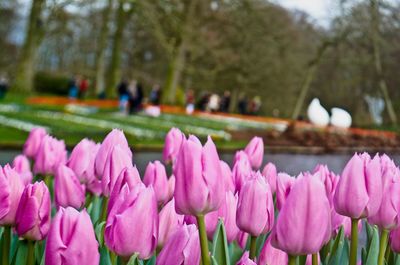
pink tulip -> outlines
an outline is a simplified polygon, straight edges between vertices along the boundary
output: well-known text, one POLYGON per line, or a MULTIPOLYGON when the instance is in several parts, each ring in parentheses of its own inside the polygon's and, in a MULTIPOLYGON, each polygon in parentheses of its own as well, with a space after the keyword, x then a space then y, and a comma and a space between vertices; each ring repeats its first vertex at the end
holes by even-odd
POLYGON ((391 230, 399 226, 400 203, 400 171, 393 162, 388 156, 385 155, 381 157, 382 174, 383 190, 382 202, 378 211, 376 214, 368 218, 368 222, 377 226, 382 229, 391 230))
POLYGON ((185 139, 185 136, 179 129, 175 128, 171 128, 169 132, 167 134, 165 138, 165 142, 163 152, 163 161, 166 163, 174 163, 174 162, 177 157, 181 147, 182 143, 185 139))
POLYGON ((250 252, 246 251, 241 258, 236 264, 237 265, 257 265, 256 263, 249 258, 249 253, 250 252))
POLYGON ((271 230, 274 223, 274 207, 271 189, 259 172, 252 174, 251 178, 245 182, 239 194, 238 204, 236 218, 237 226, 242 230, 254 236, 258 236, 266 233, 271 230))
POLYGON ((225 197, 224 201, 220 208, 216 211, 208 213, 205 217, 206 229, 207 235, 210 240, 212 240, 220 218, 222 220, 226 231, 226 236, 229 243, 235 240, 239 231, 239 229, 236 224, 236 212, 238 200, 238 194, 234 195, 231 191, 227 191, 225 197))
POLYGON ((67 164, 69 168, 70 168, 74 171, 80 182, 86 184, 92 182, 96 176, 95 173, 95 169, 94 164, 97 153, 101 145, 94 142, 85 138, 78 143, 74 148, 71 153, 70 157, 67 164))
POLYGON ((184 217, 183 215, 180 215, 176 213, 175 208, 175 202, 173 198, 172 200, 167 203, 160 212, 159 217, 159 226, 158 243, 158 247, 162 248, 164 245, 175 231, 177 229, 181 226, 183 225, 184 217))
POLYGON ((229 191, 235 192, 235 184, 233 178, 232 172, 229 165, 225 162, 221 160, 220 159, 220 163, 221 171, 222 175, 221 175, 224 181, 225 185, 225 189, 226 191, 231 190, 229 191))
POLYGON ((223 201, 225 193, 225 189, 221 175, 221 169, 218 154, 215 145, 209 136, 207 142, 203 148, 199 140, 194 136, 190 136, 189 139, 184 141, 176 161, 176 165, 174 168, 174 174, 176 178, 176 182, 174 195, 175 199, 177 213, 182 214, 199 215, 207 213, 218 209, 223 201))
POLYGON ((0 165, 0 225, 14 225, 16 213, 20 200, 22 194, 24 189, 24 185, 18 173, 7 164, 2 168, 0 165))
POLYGON ((263 161, 264 153, 264 146, 263 139, 259 137, 254 137, 248 144, 245 148, 244 150, 247 155, 248 155, 251 165, 254 169, 258 169, 260 168, 263 161))
POLYGON ((100 256, 92 222, 88 214, 85 209, 80 212, 73 208, 69 207, 59 209, 51 224, 50 230, 47 239, 45 253, 45 265, 57 265, 61 264, 66 265, 74 265, 78 264, 93 265, 98 265, 100 261, 100 256))
MULTIPOLYGON (((350 239, 351 237, 351 218, 346 216, 338 215, 340 214, 336 213, 334 209, 331 211, 332 229, 332 235, 335 236, 336 236, 339 231, 340 228, 343 227, 345 236, 350 239)), ((362 223, 364 222, 358 222, 358 232, 360 233, 362 230, 362 223)))
POLYGON ((336 212, 342 215, 350 217, 354 219, 358 219, 375 215, 378 211, 380 207, 382 199, 382 175, 379 155, 375 156, 372 160, 368 154, 365 153, 361 155, 355 154, 346 165, 341 176, 333 198, 334 205, 336 212))
POLYGON ((339 181, 339 176, 338 176, 334 173, 328 169, 329 168, 325 165, 317 165, 313 173, 314 175, 319 177, 322 182, 324 183, 327 196, 330 203, 331 207, 333 207, 333 198, 337 185, 339 181))
POLYGON ((193 264, 195 265, 200 264, 200 251, 199 236, 197 228, 195 225, 182 225, 172 234, 159 254, 156 261, 156 265, 188 264, 186 265, 193 264))
POLYGON ((168 180, 168 192, 167 201, 171 200, 172 199, 174 194, 175 188, 176 179, 174 175, 172 174, 168 180))
POLYGON ((49 190, 43 181, 32 184, 28 184, 23 191, 19 205, 16 214, 16 230, 19 236, 31 240, 38 241, 43 239, 46 237, 50 227, 51 209, 51 200, 49 190))
POLYGON ((30 183, 32 182, 33 176, 30 167, 30 162, 28 158, 26 156, 22 155, 19 155, 15 157, 13 161, 13 167, 19 174, 25 186, 30 183))
POLYGON ((400 253, 400 227, 397 228, 391 231, 389 236, 391 249, 396 253, 400 253))
POLYGON ((60 165, 57 170, 54 183, 54 196, 55 202, 57 207, 66 207, 70 206, 79 209, 84 205, 85 201, 85 186, 81 184, 75 174, 71 169, 64 165, 60 165))
POLYGON ((288 263, 288 257, 286 253, 285 252, 273 247, 271 244, 271 237, 268 237, 261 251, 260 256, 258 261, 258 265, 287 265, 288 263))
POLYGON ((42 140, 40 146, 36 155, 34 166, 34 173, 39 174, 45 175, 50 174, 54 175, 59 165, 65 165, 67 158, 67 153, 64 141, 54 138, 46 134, 42 140))
POLYGON ((45 129, 41 127, 36 127, 38 128, 33 128, 30 132, 28 137, 25 143, 24 142, 23 154, 31 158, 35 158, 39 148, 42 140, 47 133, 45 129))
POLYGON ((246 247, 246 245, 248 240, 249 234, 245 232, 241 231, 240 230, 237 236, 236 241, 240 247, 241 248, 244 250, 246 247))
POLYGON ((168 180, 166 172, 164 165, 159 162, 160 161, 155 161, 154 163, 150 162, 147 166, 146 170, 145 171, 143 182, 146 186, 152 185, 155 191, 158 204, 161 205, 167 201, 168 197, 168 180))
POLYGON ((262 172, 263 177, 264 176, 271 188, 272 193, 274 193, 276 192, 277 172, 276 166, 272 163, 268 163, 264 168, 262 172))
POLYGON ((157 203, 154 191, 152 187, 147 188, 142 184, 136 184, 132 191, 126 183, 116 199, 107 217, 104 237, 107 247, 121 257, 129 257, 137 252, 140 259, 147 259, 152 256, 157 244, 158 232, 158 218, 157 203))
POLYGON ((85 185, 87 190, 87 191, 97 196, 103 195, 102 194, 102 185, 101 180, 99 180, 96 178, 90 182, 85 185))
POLYGON ((234 165, 232 170, 232 174, 235 185, 235 192, 239 192, 245 181, 249 178, 252 171, 250 162, 247 155, 242 151, 236 152, 234 165))
POLYGON ((114 146, 119 145, 125 155, 129 156, 130 160, 132 159, 132 153, 130 149, 126 138, 122 131, 117 129, 113 129, 105 138, 102 143, 97 153, 95 160, 95 171, 96 175, 100 180, 105 175, 104 171, 106 170, 107 162, 109 154, 113 151, 114 146))
POLYGON ((124 168, 128 167, 128 168, 133 166, 132 163, 131 155, 125 151, 123 147, 117 144, 111 150, 105 162, 102 178, 103 196, 109 197, 112 190, 118 177, 124 168))
POLYGON ((277 209, 281 209, 290 193, 292 187, 296 180, 294 177, 292 177, 285 173, 280 173, 277 175, 276 196, 276 203, 277 209))
POLYGON ((291 255, 301 255, 317 253, 323 245, 329 241, 331 234, 331 221, 329 200, 326 195, 325 188, 323 184, 320 180, 309 175, 305 175, 297 180, 293 186, 291 191, 279 214, 276 224, 271 234, 272 246, 280 249, 291 255))

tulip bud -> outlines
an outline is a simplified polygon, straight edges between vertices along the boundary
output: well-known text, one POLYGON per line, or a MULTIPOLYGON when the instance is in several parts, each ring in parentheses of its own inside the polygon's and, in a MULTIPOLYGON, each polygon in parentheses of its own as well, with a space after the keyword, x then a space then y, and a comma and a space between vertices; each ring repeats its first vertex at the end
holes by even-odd
POLYGON ((175 208, 175 202, 173 198, 172 200, 167 203, 160 212, 159 217, 159 226, 158 243, 158 247, 162 248, 169 238, 175 231, 177 228, 183 225, 184 217, 183 215, 180 215, 176 213, 175 208))
POLYGON ((0 225, 14 225, 16 213, 22 193, 24 189, 24 185, 18 173, 7 164, 2 168, 0 165, 0 225))
POLYGON ((287 197, 288 197, 294 183, 295 183, 296 179, 292 177, 285 173, 281 173, 277 174, 276 197, 276 203, 277 209, 281 209, 285 202, 287 197))
POLYGON ((333 199, 334 205, 336 212, 342 215, 350 217, 354 219, 358 219, 375 215, 378 211, 382 200, 382 174, 379 156, 375 156, 372 160, 368 154, 365 153, 361 155, 355 154, 346 165, 340 178, 333 199))
POLYGON ((129 159, 132 160, 132 153, 130 149, 126 138, 122 131, 117 129, 113 129, 105 138, 102 143, 97 153, 95 160, 95 172, 98 178, 101 179, 105 173, 104 173, 106 166, 106 162, 110 153, 111 153, 115 145, 119 145, 125 155, 129 156, 129 159))
POLYGON ((176 179, 174 175, 172 174, 168 180, 168 192, 167 201, 171 200, 172 199, 174 194, 175 186, 176 179))
POLYGON ((57 170, 54 183, 54 196, 55 202, 57 207, 66 207, 70 206, 79 209, 84 205, 85 201, 85 186, 81 184, 75 174, 71 169, 64 165, 60 165, 57 170))
POLYGON ((118 177, 124 168, 128 167, 128 168, 133 166, 131 156, 124 149, 124 148, 119 145, 115 145, 111 150, 105 162, 102 179, 103 195, 108 197, 113 189, 116 181, 118 177))
POLYGON ((237 227, 253 236, 258 236, 266 233, 271 230, 274 223, 274 207, 271 189, 259 172, 253 173, 250 179, 246 181, 239 194, 238 205, 236 216, 237 227))
POLYGON ((30 183, 32 182, 33 176, 30 167, 30 162, 26 156, 22 155, 19 155, 15 157, 13 161, 13 167, 16 172, 20 174, 21 179, 25 186, 30 183))
POLYGON ((185 138, 185 136, 179 129, 175 128, 171 128, 169 132, 167 134, 165 138, 165 142, 163 152, 163 161, 166 163, 170 163, 168 162, 174 163, 175 160, 180 150, 181 145, 185 138))
POLYGON ((393 162, 388 156, 385 155, 381 157, 382 173, 383 191, 382 202, 379 209, 376 214, 368 218, 368 222, 377 226, 382 229, 391 230, 399 226, 400 202, 400 171, 393 162))
POLYGON ((249 253, 250 252, 246 251, 241 258, 236 264, 237 265, 257 265, 256 263, 249 258, 249 253))
POLYGON ((241 231, 240 230, 237 236, 236 241, 240 247, 241 248, 244 250, 246 247, 246 245, 248 240, 249 234, 245 232, 241 231))
POLYGON ((313 173, 315 176, 319 177, 322 182, 324 183, 327 196, 330 203, 331 207, 333 207, 333 197, 339 180, 339 176, 330 171, 326 165, 317 165, 313 173))
POLYGON ((137 252, 140 259, 147 259, 152 256, 157 244, 158 232, 158 218, 157 203, 154 191, 152 187, 147 188, 142 184, 136 184, 132 191, 126 183, 122 188, 121 192, 115 201, 107 217, 104 237, 107 247, 121 257, 129 257, 137 252))
POLYGON ((199 140, 194 136, 190 136, 188 140, 184 140, 174 168, 174 174, 176 178, 176 182, 174 195, 175 199, 177 213, 182 214, 199 215, 207 213, 218 209, 223 201, 225 193, 225 189, 221 175, 221 169, 218 154, 215 145, 209 136, 207 142, 203 148, 199 140))
POLYGON ((34 172, 37 174, 44 174, 42 175, 50 174, 54 174, 57 169, 59 165, 65 165, 67 158, 67 153, 64 141, 62 140, 58 140, 46 134, 42 140, 40 146, 36 155, 34 166, 34 172))
POLYGON ((310 175, 305 175, 297 180, 294 184, 290 193, 282 207, 275 226, 271 233, 272 246, 280 249, 293 256, 317 253, 323 245, 329 241, 331 234, 331 224, 330 207, 323 183, 317 178, 315 178, 310 175))
POLYGON ((224 180, 225 186, 225 190, 228 191, 228 190, 234 192, 235 192, 235 184, 233 178, 232 172, 228 164, 225 162, 221 160, 220 159, 220 164, 222 176, 224 180))
POLYGON ((94 142, 85 138, 78 143, 74 148, 71 153, 70 157, 67 164, 69 168, 73 170, 80 181, 82 183, 86 184, 92 182, 96 176, 95 175, 95 169, 94 164, 97 153, 101 145, 94 142))
POLYGON ((254 137, 248 144, 245 148, 244 150, 247 155, 248 155, 251 165, 254 169, 259 169, 263 161, 264 153, 264 146, 263 139, 259 137, 254 137))
POLYGON ((31 158, 35 158, 39 148, 42 140, 47 133, 45 129, 41 127, 36 127, 38 128, 33 128, 30 132, 28 137, 25 143, 24 144, 23 150, 23 154, 31 158))
POLYGON ((94 265, 98 265, 100 261, 100 256, 92 222, 88 214, 85 209, 80 212, 73 208, 69 207, 67 208, 60 208, 52 221, 46 243, 45 256, 45 265, 57 265, 61 264, 70 265, 77 264, 94 265))
POLYGON ((167 200, 168 196, 168 189, 165 187, 168 187, 168 180, 166 172, 164 165, 159 162, 160 161, 155 161, 154 163, 150 162, 147 166, 146 170, 145 171, 143 182, 146 186, 152 185, 154 189, 156 196, 158 204, 161 205, 167 200))
POLYGON ((277 172, 276 166, 272 163, 268 163, 264 168, 262 172, 263 177, 264 176, 271 188, 272 193, 274 193, 276 192, 277 172))
POLYGON ((248 159, 248 156, 242 151, 236 152, 234 165, 232 171, 233 178, 235 185, 235 192, 239 192, 244 183, 249 177, 252 171, 250 163, 248 159))
POLYGON ((200 264, 200 253, 199 236, 197 228, 195 225, 182 225, 173 233, 167 241, 164 247, 159 254, 157 258, 156 265, 186 264, 200 264))
POLYGON ((268 237, 261 251, 260 256, 258 261, 258 265, 287 265, 288 263, 288 257, 286 253, 285 252, 273 247, 271 244, 271 237, 268 237))
POLYGON ((31 240, 38 241, 43 239, 46 237, 50 227, 51 209, 51 200, 49 190, 43 181, 32 184, 28 184, 23 191, 19 205, 16 214, 16 230, 19 236, 31 240))
POLYGON ((93 180, 85 185, 87 190, 88 191, 93 194, 97 196, 100 196, 102 193, 102 185, 101 180, 99 180, 96 178, 93 179, 93 180))

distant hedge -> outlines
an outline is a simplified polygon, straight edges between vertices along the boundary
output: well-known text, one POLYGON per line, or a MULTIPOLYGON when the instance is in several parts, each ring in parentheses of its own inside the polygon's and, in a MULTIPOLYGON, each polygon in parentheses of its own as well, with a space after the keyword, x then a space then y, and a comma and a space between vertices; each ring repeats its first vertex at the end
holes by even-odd
POLYGON ((35 91, 43 93, 55 94, 58 95, 68 95, 68 87, 69 77, 68 76, 56 73, 44 72, 38 72, 35 74, 34 81, 34 87, 35 91))

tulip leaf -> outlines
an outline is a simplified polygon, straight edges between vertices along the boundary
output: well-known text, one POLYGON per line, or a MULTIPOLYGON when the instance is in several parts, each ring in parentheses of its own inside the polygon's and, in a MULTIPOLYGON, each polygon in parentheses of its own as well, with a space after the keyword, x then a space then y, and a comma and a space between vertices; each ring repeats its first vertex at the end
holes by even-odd
POLYGON ((129 260, 127 264, 128 265, 143 265, 143 263, 140 259, 139 261, 138 255, 137 253, 133 255, 132 255, 129 260))
POLYGON ((214 265, 219 265, 217 261, 214 256, 211 256, 211 264, 214 265))
POLYGON ((258 258, 260 254, 265 242, 269 235, 269 233, 265 234, 263 234, 258 237, 256 243, 256 255, 258 258))
POLYGON ((331 251, 333 243, 333 240, 329 240, 329 242, 323 246, 321 250, 320 249, 319 254, 321 262, 321 263, 325 264, 326 262, 329 258, 329 256, 328 256, 331 251))
POLYGON ((95 195, 93 195, 92 201, 90 204, 88 208, 88 212, 90 216, 93 223, 96 223, 98 220, 100 216, 101 209, 102 205, 101 207, 102 202, 100 197, 95 195))
POLYGON ((302 256, 298 256, 297 260, 297 264, 300 265, 305 265, 307 260, 307 255, 300 255, 302 256))
POLYGON ((17 245, 16 254, 13 259, 12 264, 19 265, 25 265, 26 263, 27 258, 28 254, 28 245, 26 241, 24 239, 23 241, 19 241, 17 245))
POLYGON ((345 239, 343 242, 342 253, 340 258, 340 262, 337 264, 347 264, 349 263, 350 247, 349 240, 345 239))
POLYGON ((367 256, 364 265, 370 265, 377 264, 379 252, 379 233, 377 228, 373 226, 372 231, 372 236, 371 240, 367 249, 367 256))
POLYGON ((100 246, 103 246, 104 242, 104 230, 106 222, 104 221, 96 225, 95 230, 95 234, 100 246))
POLYGON ((335 239, 332 244, 331 251, 330 249, 329 257, 326 258, 327 262, 327 264, 338 264, 338 261, 339 263, 341 257, 344 244, 343 245, 344 237, 344 231, 343 227, 341 227, 335 239))
POLYGON ((100 247, 100 265, 111 265, 110 256, 109 257, 109 252, 106 246, 102 245, 104 246, 100 247))
POLYGON ((233 243, 229 245, 229 249, 231 264, 236 264, 237 261, 240 260, 241 257, 243 253, 243 251, 237 243, 238 242, 233 242, 233 243))
POLYGON ((156 263, 156 257, 154 254, 152 257, 144 262, 145 265, 155 265, 156 263))
POLYGON ((10 260, 12 260, 16 254, 16 250, 17 252, 18 245, 20 241, 18 237, 18 235, 14 234, 13 233, 11 238, 10 253, 10 260))
POLYGON ((35 245, 35 256, 36 262, 37 264, 41 264, 44 260, 43 256, 44 257, 45 242, 43 241, 37 241, 35 245))
POLYGON ((229 253, 228 244, 226 236, 226 231, 223 224, 222 220, 219 220, 216 231, 215 231, 213 240, 212 257, 217 261, 218 265, 230 265, 230 260, 229 253))

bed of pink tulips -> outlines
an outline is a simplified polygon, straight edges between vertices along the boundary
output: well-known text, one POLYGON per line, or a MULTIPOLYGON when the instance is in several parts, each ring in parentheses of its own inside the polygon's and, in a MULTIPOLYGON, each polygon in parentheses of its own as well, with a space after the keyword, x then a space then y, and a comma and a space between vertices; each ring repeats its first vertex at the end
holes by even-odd
POLYGON ((142 176, 133 163, 134 156, 122 131, 115 129, 108 134, 100 145, 85 138, 68 155, 64 142, 49 135, 41 127, 31 131, 21 154, 16 157, 11 165, 0 166, 0 206, 1 264, 96 265, 100 264, 217 265, 239 264, 246 265, 327 264, 400 265, 400 219, 400 170, 387 155, 354 154, 339 176, 323 165, 294 177, 279 172, 271 162, 263 166, 264 146, 262 138, 254 137, 244 149, 236 152, 232 168, 225 162, 220 160, 216 147, 210 137, 203 144, 194 135, 186 136, 174 127, 166 136, 162 162, 151 160, 142 176), (358 233, 365 233, 366 239, 359 245, 358 233))

